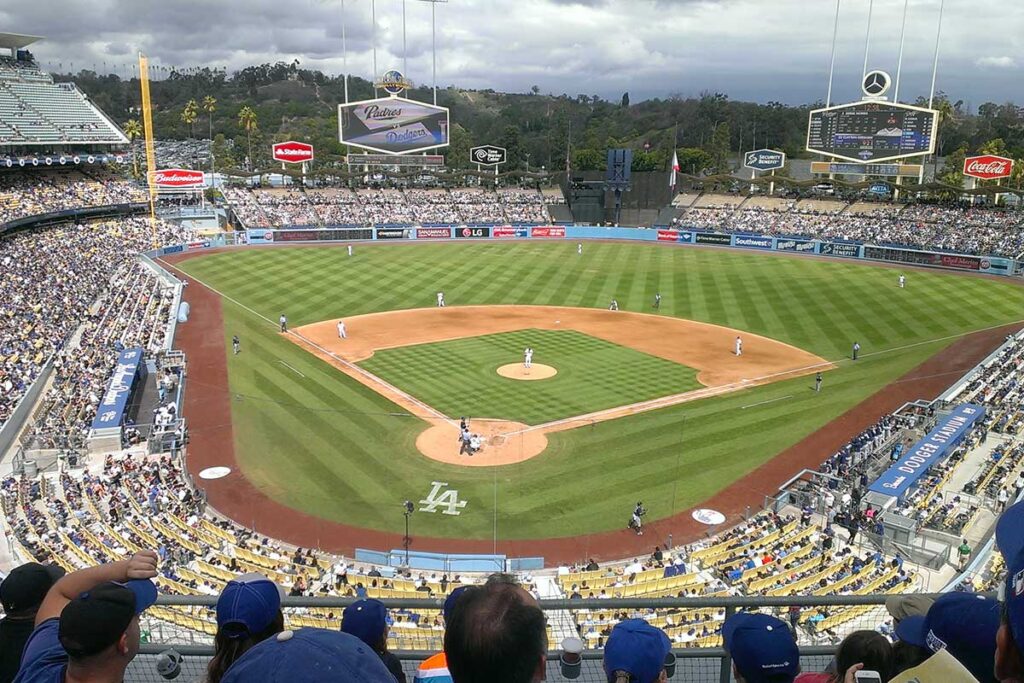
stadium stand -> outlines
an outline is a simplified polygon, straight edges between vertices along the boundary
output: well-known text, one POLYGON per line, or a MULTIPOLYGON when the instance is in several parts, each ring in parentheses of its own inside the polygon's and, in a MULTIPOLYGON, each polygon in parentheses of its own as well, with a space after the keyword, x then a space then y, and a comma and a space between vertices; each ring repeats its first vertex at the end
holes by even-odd
POLYGON ((84 208, 148 201, 146 193, 135 184, 102 171, 90 169, 60 170, 31 172, 0 172, 0 224, 34 215, 84 208))

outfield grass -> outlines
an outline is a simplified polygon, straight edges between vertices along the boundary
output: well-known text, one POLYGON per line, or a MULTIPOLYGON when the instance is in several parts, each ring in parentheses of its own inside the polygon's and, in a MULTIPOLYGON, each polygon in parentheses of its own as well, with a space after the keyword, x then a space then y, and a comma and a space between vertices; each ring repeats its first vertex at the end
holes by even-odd
POLYGON ((381 350, 359 365, 449 416, 467 415, 510 420, 532 425, 701 388, 694 369, 575 331, 527 330, 381 350), (535 348, 534 362, 555 366, 558 375, 541 381, 525 381, 498 376, 496 368, 509 363, 522 362, 523 349, 528 346, 535 348))
POLYGON ((400 500, 425 498, 432 480, 449 482, 468 503, 461 516, 417 515, 417 534, 490 539, 497 501, 497 527, 500 538, 551 537, 619 528, 639 495, 657 519, 696 504, 831 420, 952 342, 956 335, 1024 318, 1024 290, 1006 283, 939 272, 910 272, 906 290, 896 288, 897 270, 846 262, 639 244, 587 243, 580 258, 573 243, 520 242, 358 246, 350 259, 343 248, 250 249, 184 261, 181 268, 272 321, 225 301, 225 349, 233 333, 242 337, 244 353, 228 359, 237 460, 249 478, 277 500, 322 518, 401 532, 400 500), (395 413, 395 406, 276 334, 276 317, 285 311, 293 325, 384 310, 432 306, 436 291, 444 290, 449 304, 545 304, 604 308, 613 296, 624 310, 648 311, 654 291, 663 293, 661 313, 734 327, 787 342, 833 361, 846 357, 854 340, 861 342, 863 358, 826 374, 823 393, 815 395, 805 377, 551 435, 547 452, 529 462, 496 469, 456 468, 431 461, 416 453, 414 441, 424 423, 395 413))

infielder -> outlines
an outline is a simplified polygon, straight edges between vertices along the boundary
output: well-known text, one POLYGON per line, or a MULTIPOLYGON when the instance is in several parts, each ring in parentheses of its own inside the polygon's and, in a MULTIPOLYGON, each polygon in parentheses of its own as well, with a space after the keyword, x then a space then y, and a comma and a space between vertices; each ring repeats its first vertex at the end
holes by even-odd
POLYGON ((660 293, 656 293, 654 298, 654 302, 653 307, 656 310, 660 310, 660 305, 661 297, 660 293))
POLYGON ((237 335, 233 335, 232 339, 232 343, 234 355, 238 355, 240 352, 240 340, 237 335))
POLYGON ((852 360, 856 361, 858 359, 858 355, 861 347, 859 343, 855 341, 852 348, 852 360))
POLYGON ((281 314, 279 318, 280 328, 280 333, 288 333, 287 324, 287 319, 285 314, 281 314))
POLYGON ((615 311, 619 311, 619 306, 616 299, 612 299, 609 306, 609 310, 615 311))
POLYGON ((820 393, 821 385, 822 387, 823 377, 821 372, 817 372, 815 379, 815 392, 820 393))
POLYGON ((738 335, 735 340, 735 356, 742 356, 742 345, 743 343, 741 338, 738 335))
POLYGON ((337 324, 337 329, 338 335, 340 339, 347 339, 347 332, 345 323, 340 319, 337 324))
POLYGON ((437 307, 446 307, 443 291, 439 291, 437 294, 437 307))
POLYGON ((898 280, 899 284, 899 288, 905 288, 905 286, 906 278, 904 274, 900 274, 898 280))
POLYGON ((348 245, 347 248, 347 253, 350 258, 353 254, 353 247, 352 245, 348 245))
POLYGON ((527 347, 524 352, 524 367, 529 370, 532 366, 533 349, 531 347, 527 347))

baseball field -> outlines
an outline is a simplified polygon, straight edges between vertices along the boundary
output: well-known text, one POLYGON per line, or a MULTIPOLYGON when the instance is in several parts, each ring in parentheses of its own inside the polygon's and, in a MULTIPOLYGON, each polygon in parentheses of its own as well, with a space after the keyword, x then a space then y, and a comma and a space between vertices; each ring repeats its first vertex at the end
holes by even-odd
POLYGON ((1007 282, 935 271, 909 270, 906 289, 897 288, 899 270, 841 261, 647 244, 586 243, 582 256, 569 242, 358 244, 352 257, 338 247, 248 248, 171 260, 194 281, 187 289, 192 319, 179 327, 179 339, 190 360, 185 416, 191 423, 190 470, 222 464, 233 469, 228 478, 204 483, 216 508, 270 533, 325 548, 394 547, 403 530, 402 501, 414 501, 413 536, 421 550, 546 549, 541 539, 620 538, 623 549, 637 541, 624 528, 634 502, 643 500, 654 530, 683 532, 667 520, 698 505, 734 514, 746 504, 759 507, 762 495, 804 466, 814 466, 867 423, 909 398, 931 398, 994 348, 1024 313, 1024 289, 1007 282), (498 375, 499 366, 521 365, 524 346, 534 347, 536 363, 554 368, 555 376, 535 380, 498 375), (459 451, 457 423, 464 415, 488 437, 475 465, 459 451), (449 430, 428 449, 422 436, 430 428, 449 430), (287 314, 291 333, 278 332, 279 315, 287 314), (436 292, 444 291, 448 308, 434 309, 436 292), (231 335, 240 336, 242 353, 232 354, 231 335), (348 324, 344 341, 335 332, 338 319, 348 324), (814 392, 814 373, 823 372, 822 391, 814 392), (734 354, 734 337, 743 338, 743 356, 734 354), (861 343, 860 359, 849 359, 854 341, 861 343), (606 310, 615 298, 621 311, 606 310))

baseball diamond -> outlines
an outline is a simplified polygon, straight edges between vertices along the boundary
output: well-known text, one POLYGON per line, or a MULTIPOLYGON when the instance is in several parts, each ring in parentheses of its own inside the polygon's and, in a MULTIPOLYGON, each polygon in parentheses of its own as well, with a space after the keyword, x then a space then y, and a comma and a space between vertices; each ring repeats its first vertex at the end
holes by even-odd
POLYGON ((208 483, 212 506, 286 540, 340 550, 397 546, 402 520, 395 501, 426 499, 434 482, 444 482, 464 504, 455 514, 417 514, 417 547, 455 552, 492 550, 544 555, 549 561, 586 551, 621 556, 638 545, 632 534, 620 530, 635 499, 649 501, 648 525, 670 524, 677 535, 698 529, 684 520, 691 507, 709 507, 734 515, 805 466, 815 466, 855 431, 931 386, 943 387, 983 357, 982 349, 1019 319, 1024 291, 1006 282, 933 271, 914 271, 914 287, 894 291, 892 269, 846 262, 655 245, 592 242, 580 257, 575 242, 365 245, 349 260, 343 247, 256 248, 168 258, 193 280, 186 297, 194 307, 191 321, 179 329, 180 342, 203 379, 190 385, 185 413, 192 416, 190 467, 233 466, 232 475, 208 483), (463 412, 480 417, 497 441, 543 430, 532 457, 460 467, 457 423, 463 412), (596 370, 591 377, 546 394, 543 387, 577 376, 570 359, 544 355, 562 339, 605 353, 643 356, 632 377, 596 370), (499 364, 521 362, 525 338, 560 374, 543 382, 512 382, 494 374, 499 364), (427 432, 447 429, 452 456, 443 461, 424 458, 417 445, 427 432), (598 420, 601 410, 702 391, 693 401, 656 403, 598 420), (759 352, 766 343, 795 355, 773 371, 759 366, 759 352), (604 329, 581 327, 566 311, 609 320, 604 329), (229 340, 235 333, 247 340, 246 352, 232 357, 229 340), (667 327, 636 334, 637 321, 649 318, 667 327), (701 328, 720 330, 722 343, 695 338, 701 328), (279 335, 275 319, 284 311, 293 331, 279 335), (560 420, 583 422, 564 429, 533 429, 560 420), (855 338, 864 349, 855 364, 846 357, 855 338), (349 338, 341 341, 332 327, 343 317, 349 338), (815 393, 814 374, 825 368, 825 389, 815 393), (447 309, 432 308, 436 291, 445 291, 447 309), (647 379, 642 368, 651 362, 667 364, 647 379), (655 291, 664 296, 656 314, 649 311, 655 291), (732 354, 736 335, 744 339, 744 355, 732 354), (376 325, 408 315, 398 328, 376 325), (606 310, 614 297, 621 311, 606 310))

